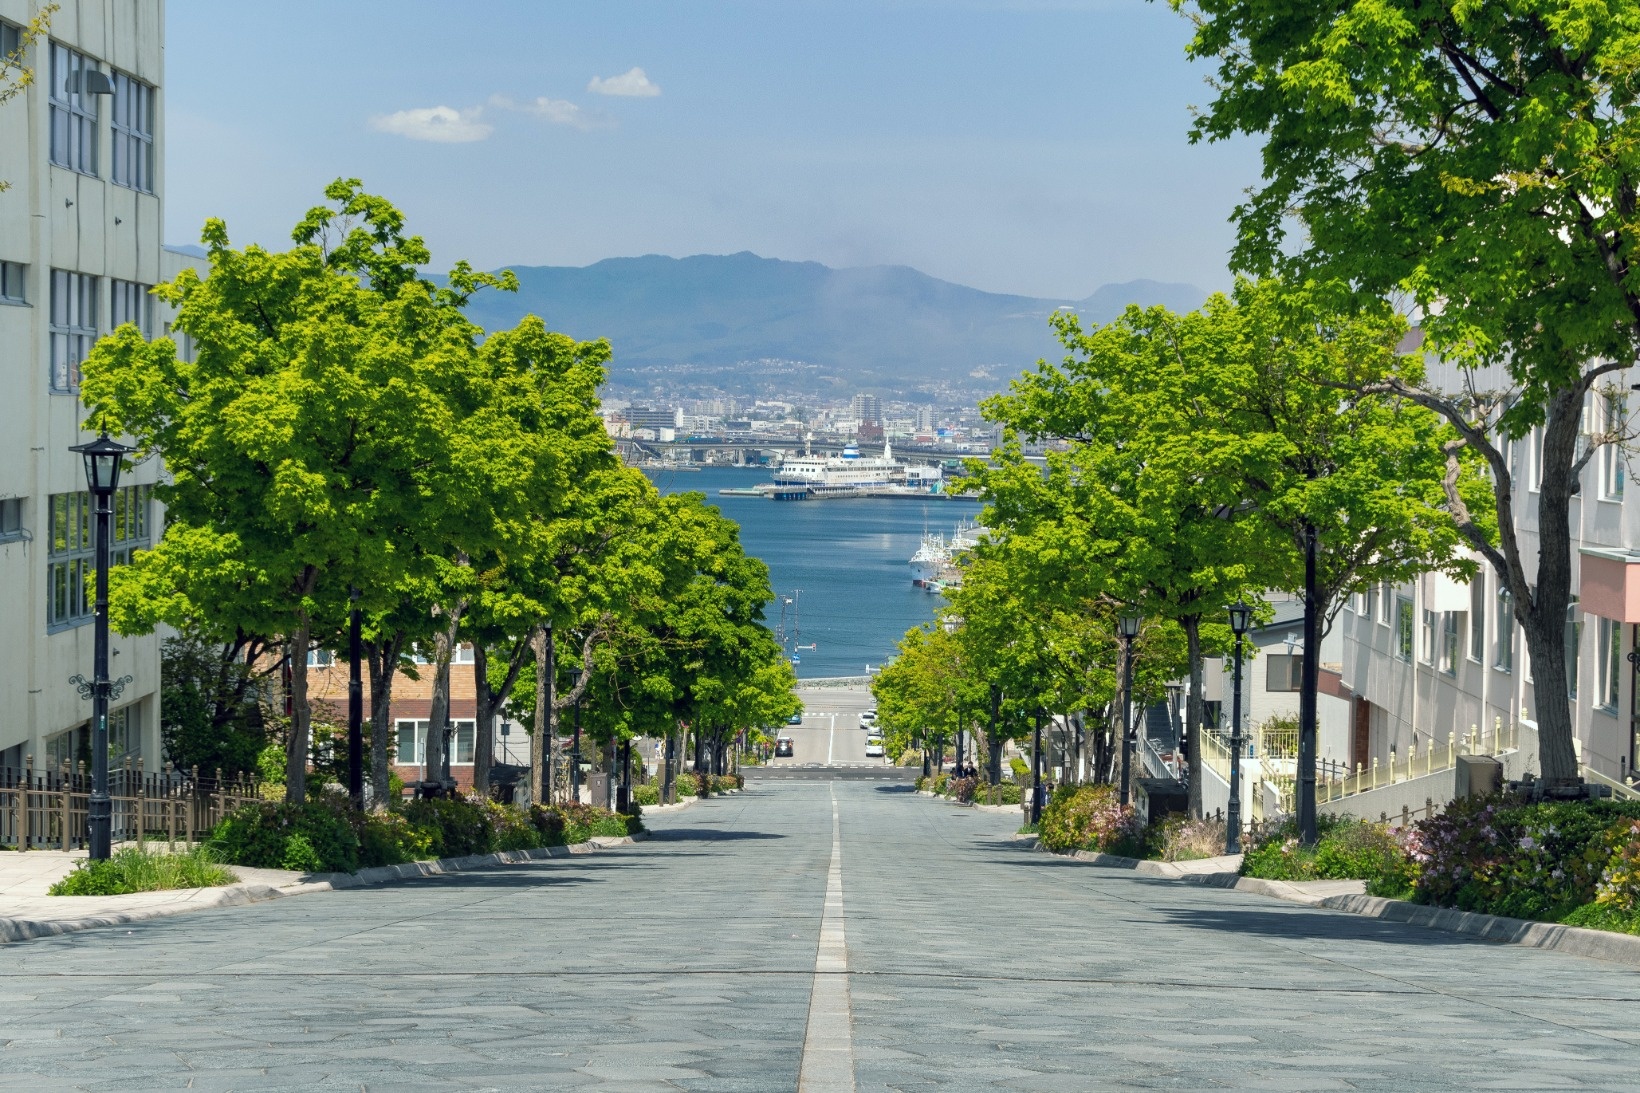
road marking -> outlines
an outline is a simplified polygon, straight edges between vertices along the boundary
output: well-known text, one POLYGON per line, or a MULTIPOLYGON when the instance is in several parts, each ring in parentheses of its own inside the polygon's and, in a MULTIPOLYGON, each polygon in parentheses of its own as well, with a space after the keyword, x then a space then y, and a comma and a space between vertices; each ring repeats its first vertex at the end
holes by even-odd
POLYGON ((833 837, 824 906, 799 1078, 798 1093, 853 1093, 856 1089, 852 1051, 851 1009, 844 924, 839 815, 834 783, 831 790, 833 821, 833 837))

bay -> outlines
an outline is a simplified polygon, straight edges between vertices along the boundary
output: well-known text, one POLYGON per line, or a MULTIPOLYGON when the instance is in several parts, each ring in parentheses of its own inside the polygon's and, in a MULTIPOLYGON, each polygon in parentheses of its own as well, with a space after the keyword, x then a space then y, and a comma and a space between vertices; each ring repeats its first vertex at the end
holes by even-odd
POLYGON ((776 599, 765 610, 771 631, 780 623, 780 597, 794 598, 796 607, 786 607, 787 648, 814 643, 818 648, 797 650, 799 678, 855 676, 875 671, 891 656, 906 630, 930 622, 945 600, 911 584, 909 560, 919 547, 925 529, 949 536, 959 521, 976 519, 981 507, 975 502, 861 498, 778 502, 759 497, 719 496, 724 487, 749 487, 768 480, 767 472, 729 468, 705 468, 697 472, 647 471, 662 493, 698 492, 739 525, 742 548, 768 565, 776 599))

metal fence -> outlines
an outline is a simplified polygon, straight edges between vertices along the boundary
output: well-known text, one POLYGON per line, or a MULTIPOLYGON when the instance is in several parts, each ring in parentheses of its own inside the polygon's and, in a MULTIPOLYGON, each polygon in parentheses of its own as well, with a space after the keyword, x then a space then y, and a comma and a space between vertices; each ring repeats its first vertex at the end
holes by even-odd
MULTIPOLYGON (((224 817, 242 805, 262 799, 255 780, 202 776, 197 768, 184 774, 167 764, 163 772, 144 772, 141 761, 129 762, 109 771, 109 792, 112 805, 113 839, 116 843, 151 839, 192 844, 207 835, 224 817)), ((22 769, 0 767, 0 846, 21 850, 85 848, 91 778, 85 764, 35 768, 30 756, 22 769)))

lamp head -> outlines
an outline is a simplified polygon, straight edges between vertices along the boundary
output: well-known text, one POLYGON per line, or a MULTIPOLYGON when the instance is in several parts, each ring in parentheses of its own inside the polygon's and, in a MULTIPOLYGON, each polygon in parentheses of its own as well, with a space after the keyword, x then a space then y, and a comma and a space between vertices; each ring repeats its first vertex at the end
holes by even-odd
POLYGON ((1118 620, 1118 631, 1120 638, 1130 641, 1138 636, 1143 621, 1142 616, 1136 613, 1127 613, 1120 616, 1118 620))
POLYGON ((571 680, 572 688, 579 685, 583 672, 581 665, 572 665, 569 669, 569 673, 571 680))
POLYGON ((71 447, 70 450, 82 455, 89 489, 95 494, 102 495, 110 494, 117 488, 124 457, 135 449, 126 446, 110 438, 104 431, 97 439, 88 443, 71 447))
POLYGON ((1230 626, 1234 635, 1239 638, 1246 634, 1251 625, 1252 617, 1252 608, 1244 602, 1238 600, 1235 604, 1231 605, 1228 610, 1230 626))

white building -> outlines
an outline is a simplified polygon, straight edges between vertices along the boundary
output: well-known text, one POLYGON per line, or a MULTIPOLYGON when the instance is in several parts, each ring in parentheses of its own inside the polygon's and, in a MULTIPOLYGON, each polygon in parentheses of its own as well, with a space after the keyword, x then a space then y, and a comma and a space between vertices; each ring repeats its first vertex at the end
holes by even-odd
MULTIPOLYGON (((1478 727, 1535 723, 1540 701, 1567 701, 1572 708, 1580 757, 1587 767, 1611 778, 1626 779, 1636 766, 1637 699, 1634 667, 1627 661, 1640 629, 1640 508, 1628 494, 1626 454, 1620 447, 1603 447, 1583 471, 1581 493, 1571 501, 1573 604, 1566 626, 1566 654, 1574 693, 1564 696, 1537 695, 1524 640, 1495 573, 1484 562, 1472 585, 1463 585, 1441 575, 1429 575, 1409 585, 1381 587, 1354 598, 1338 621, 1342 639, 1342 682, 1352 695, 1350 749, 1353 763, 1389 762, 1391 748, 1404 757, 1416 741, 1417 752, 1478 727)), ((1522 557, 1532 566, 1538 555, 1537 519, 1540 431, 1510 446, 1515 508, 1522 557)), ((1450 368, 1434 366, 1431 377, 1446 389, 1457 389, 1458 378, 1450 368)), ((1592 417, 1609 413, 1604 396, 1592 394, 1584 411, 1592 417)), ((1615 392, 1628 392, 1629 374, 1621 371, 1609 377, 1615 392)), ((1537 770, 1534 753, 1526 769, 1537 770)))
MULTIPOLYGON (((78 399, 79 363, 99 335, 132 321, 150 335, 163 334, 163 309, 146 291, 186 260, 162 251, 164 10, 162 0, 62 0, 48 34, 26 57, 36 83, 0 108, 0 175, 11 187, 0 195, 0 464, 0 769, 89 759, 89 704, 68 680, 76 674, 91 677, 93 574, 90 506, 81 459, 68 448, 92 438, 81 427, 87 413, 78 399)), ((159 639, 112 637, 111 677, 131 677, 110 707, 112 761, 141 756, 151 771, 159 761, 159 639)), ((151 543, 159 534, 159 513, 149 494, 160 468, 153 462, 126 471, 114 508, 114 557, 151 543)), ((19 29, 43 6, 36 0, 0 0, 0 53, 15 47, 19 29)))

